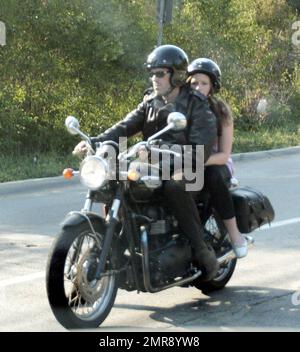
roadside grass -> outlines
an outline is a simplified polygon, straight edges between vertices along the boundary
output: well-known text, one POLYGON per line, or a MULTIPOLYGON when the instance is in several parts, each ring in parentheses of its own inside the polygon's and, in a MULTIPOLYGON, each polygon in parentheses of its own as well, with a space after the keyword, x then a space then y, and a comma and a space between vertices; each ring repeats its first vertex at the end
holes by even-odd
POLYGON ((292 130, 264 129, 251 132, 247 131, 236 131, 234 137, 233 149, 233 153, 241 153, 275 149, 296 146, 300 144, 300 130, 292 130))
MULTIPOLYGON (((79 169, 80 160, 70 154, 66 155, 51 152, 51 153, 31 155, 21 155, 13 154, 5 156, 0 156, 0 182, 4 182, 28 179, 33 178, 41 178, 61 175, 64 168, 71 167, 75 169, 79 169)), ((252 132, 246 131, 236 130, 234 138, 233 153, 240 153, 274 149, 300 145, 300 131, 295 128, 277 129, 269 129, 264 127, 252 132)))
POLYGON ((0 156, 0 182, 4 182, 28 179, 33 178, 41 178, 62 175, 63 168, 72 167, 78 169, 80 161, 79 159, 71 155, 63 155, 52 152, 47 154, 25 155, 18 155, 0 156))

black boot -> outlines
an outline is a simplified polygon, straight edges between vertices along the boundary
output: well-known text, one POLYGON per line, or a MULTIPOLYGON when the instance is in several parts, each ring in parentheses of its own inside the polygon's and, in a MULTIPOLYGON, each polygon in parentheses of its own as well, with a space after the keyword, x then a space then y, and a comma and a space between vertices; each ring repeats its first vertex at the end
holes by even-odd
POLYGON ((195 249, 195 253, 196 259, 203 273, 201 277, 204 281, 209 281, 216 277, 217 273, 219 269, 219 265, 214 251, 210 246, 202 247, 202 246, 195 249))

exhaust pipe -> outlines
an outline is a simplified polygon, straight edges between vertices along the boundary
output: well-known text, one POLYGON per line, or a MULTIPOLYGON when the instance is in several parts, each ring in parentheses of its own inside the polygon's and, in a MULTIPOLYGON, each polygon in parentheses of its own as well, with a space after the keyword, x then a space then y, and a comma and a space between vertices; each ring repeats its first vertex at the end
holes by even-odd
MULTIPOLYGON (((147 292, 154 293, 176 286, 180 286, 188 284, 196 279, 201 276, 202 272, 199 270, 191 277, 183 279, 179 279, 179 280, 171 284, 164 286, 158 287, 154 287, 151 285, 150 274, 149 256, 148 239, 148 235, 145 226, 140 226, 141 233, 142 265, 143 269, 144 279, 144 285, 147 292)), ((226 253, 222 256, 216 259, 220 265, 227 262, 237 257, 232 249, 226 253)), ((247 243, 249 248, 253 245, 254 239, 250 236, 246 236, 247 243)))
MULTIPOLYGON (((220 265, 225 263, 236 258, 236 255, 232 249, 230 251, 226 253, 222 256, 217 258, 217 260, 220 265)), ((247 240, 248 248, 251 248, 253 246, 254 242, 254 238, 250 236, 245 236, 246 240, 247 240)))

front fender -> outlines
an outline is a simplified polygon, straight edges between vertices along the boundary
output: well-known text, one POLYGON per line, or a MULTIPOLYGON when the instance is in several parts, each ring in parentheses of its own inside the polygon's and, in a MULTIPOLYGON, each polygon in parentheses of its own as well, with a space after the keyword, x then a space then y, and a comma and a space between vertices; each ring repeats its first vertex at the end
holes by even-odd
POLYGON ((65 229, 68 227, 72 227, 77 226, 85 222, 89 223, 89 219, 92 223, 95 220, 101 223, 101 224, 105 224, 105 219, 104 219, 97 214, 96 213, 88 212, 69 212, 61 224, 61 229, 65 229))

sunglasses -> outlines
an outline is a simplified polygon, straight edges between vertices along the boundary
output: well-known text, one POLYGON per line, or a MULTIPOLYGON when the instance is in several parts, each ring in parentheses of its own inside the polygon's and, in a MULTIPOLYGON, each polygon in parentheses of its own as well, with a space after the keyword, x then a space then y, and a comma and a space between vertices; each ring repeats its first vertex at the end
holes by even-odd
POLYGON ((149 75, 151 79, 154 75, 155 76, 158 78, 162 78, 167 74, 171 72, 169 71, 157 71, 155 72, 151 71, 150 70, 149 75))

